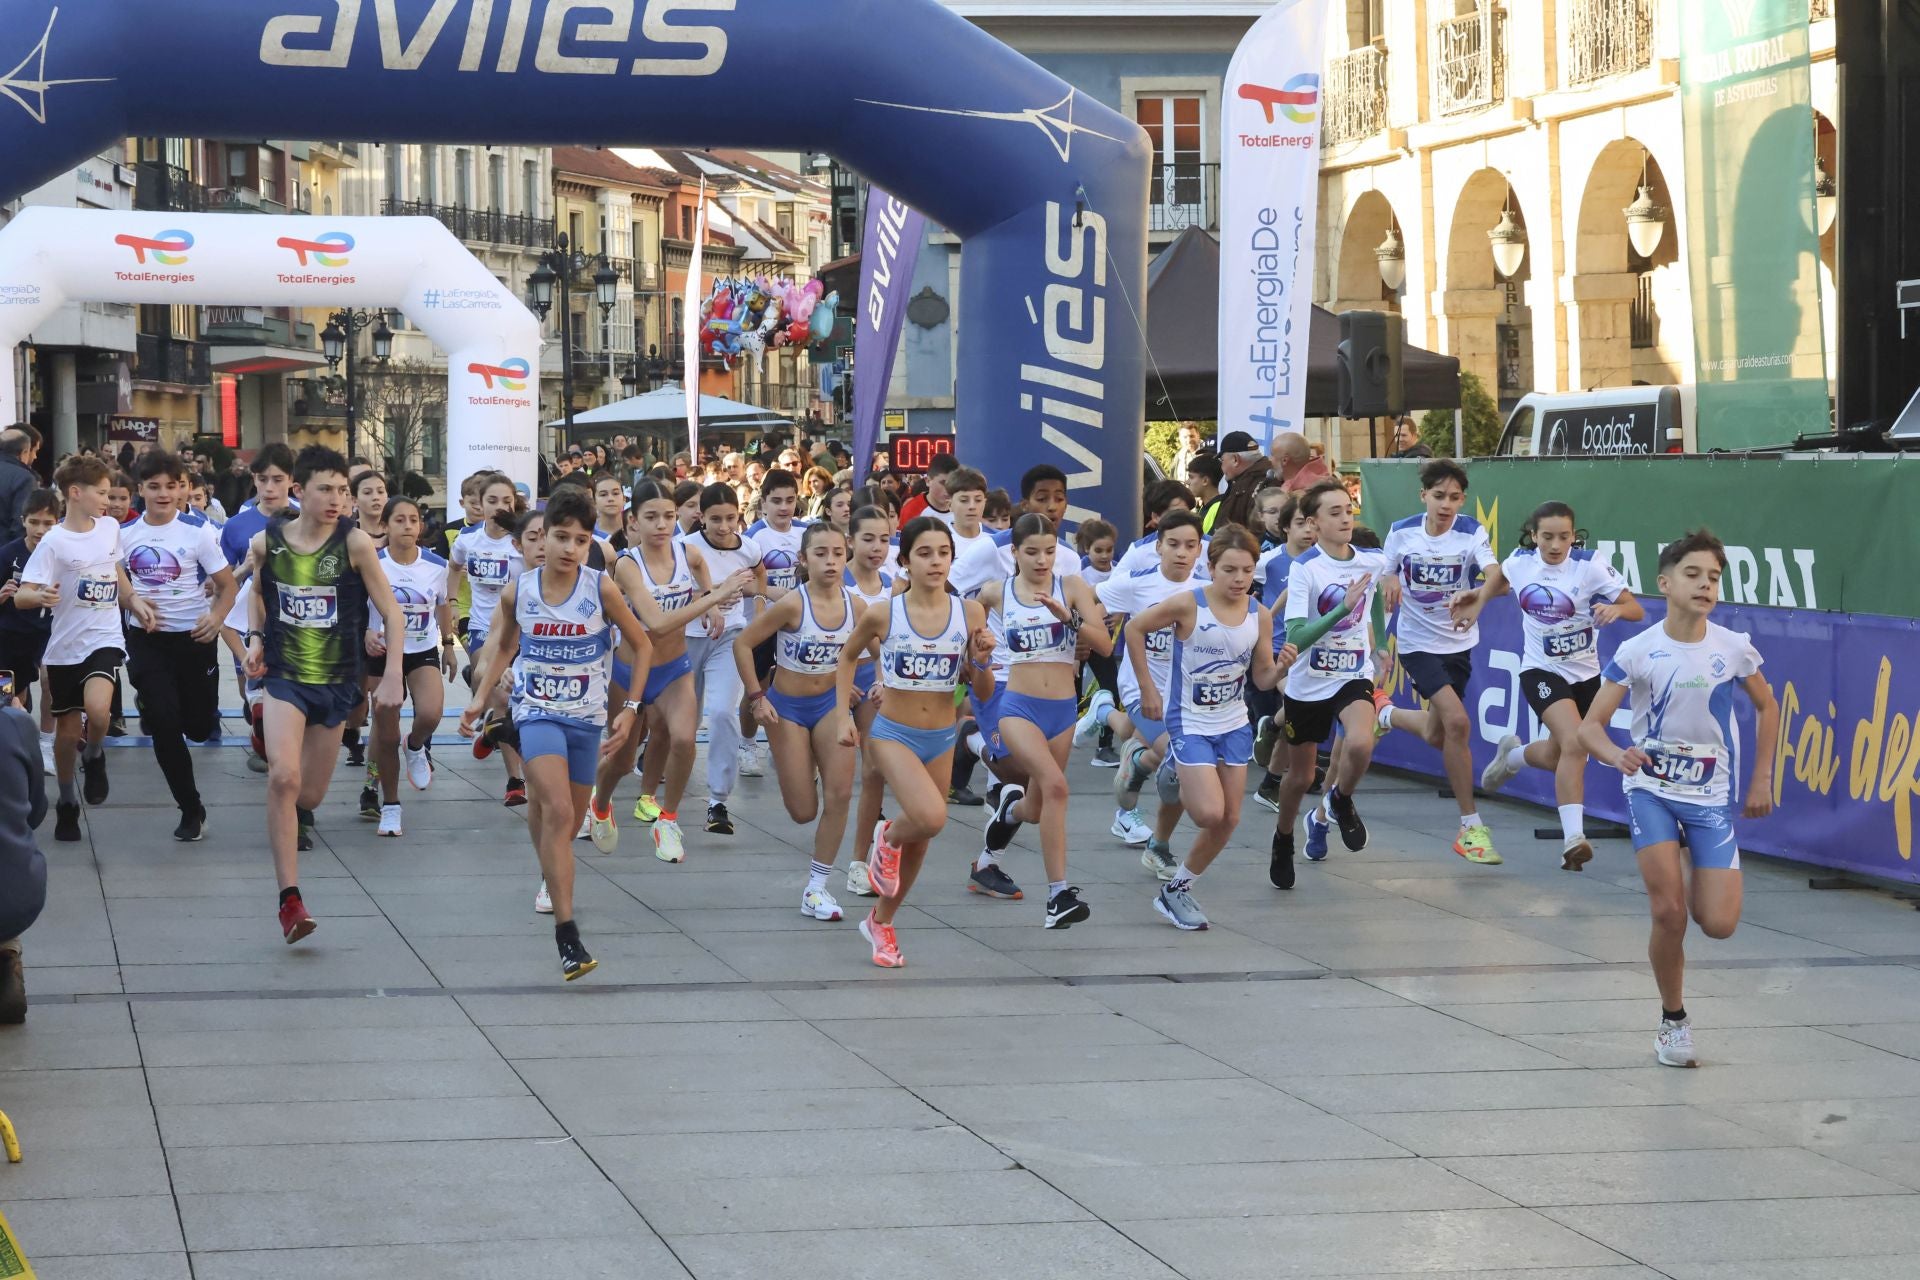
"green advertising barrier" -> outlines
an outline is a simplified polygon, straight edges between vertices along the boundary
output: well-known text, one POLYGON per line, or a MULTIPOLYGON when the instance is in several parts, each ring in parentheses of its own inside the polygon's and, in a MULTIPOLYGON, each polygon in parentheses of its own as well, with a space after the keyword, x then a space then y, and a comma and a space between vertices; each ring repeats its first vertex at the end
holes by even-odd
MULTIPOLYGON (((1593 549, 1613 564, 1636 593, 1655 593, 1658 549, 1689 529, 1707 526, 1727 544, 1729 564, 1722 595, 1730 603, 1920 618, 1920 507, 1920 460, 1902 455, 1805 454, 1757 457, 1668 456, 1594 459, 1492 459, 1467 462, 1471 485, 1465 510, 1488 527, 1495 549, 1503 557, 1515 547, 1523 521, 1539 503, 1555 499, 1572 505, 1593 549)), ((1383 534, 1393 521, 1421 511, 1417 461, 1362 461, 1362 522, 1383 534)))

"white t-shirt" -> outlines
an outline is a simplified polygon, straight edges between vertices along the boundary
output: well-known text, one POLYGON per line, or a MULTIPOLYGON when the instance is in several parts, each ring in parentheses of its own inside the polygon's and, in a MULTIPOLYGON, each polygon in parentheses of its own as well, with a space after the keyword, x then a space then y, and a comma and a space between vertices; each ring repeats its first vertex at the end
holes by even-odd
POLYGON ((1734 684, 1758 672, 1763 660, 1748 636, 1708 622, 1705 639, 1693 645, 1675 641, 1658 622, 1621 644, 1603 673, 1606 680, 1627 687, 1632 708, 1631 738, 1651 759, 1650 765, 1622 779, 1625 790, 1646 789, 1683 803, 1712 807, 1726 806, 1736 798, 1740 780, 1740 738, 1733 718, 1734 684))
POLYGON ((245 582, 241 584, 232 607, 223 622, 223 627, 238 632, 244 637, 250 628, 249 608, 255 589, 255 575, 249 575, 245 582))
POLYGON ((145 518, 121 527, 121 557, 135 592, 152 603, 159 616, 159 629, 168 632, 188 632, 207 614, 209 602, 203 585, 210 576, 228 567, 216 529, 202 517, 177 514, 164 524, 155 525, 145 518))
POLYGON ((79 664, 98 649, 125 650, 119 593, 120 530, 114 521, 103 517, 95 519, 91 531, 76 533, 60 523, 44 536, 20 573, 21 583, 57 588, 58 596, 52 608, 52 630, 43 661, 49 666, 79 664))
POLYGON ((490 534, 486 523, 458 535, 450 551, 449 562, 467 574, 470 584, 469 634, 476 637, 485 636, 489 630, 492 618, 504 588, 524 570, 524 564, 510 536, 496 537, 490 534))
MULTIPOLYGON (((1157 569, 1160 563, 1157 533, 1150 533, 1129 546, 1114 562, 1114 576, 1125 576, 1145 570, 1157 569)), ((1200 554, 1196 559, 1192 577, 1201 584, 1211 580, 1211 573, 1207 558, 1210 538, 1202 536, 1200 554)))
MULTIPOLYGON (((757 538, 743 534, 737 547, 726 549, 716 548, 707 538, 703 530, 696 530, 684 539, 685 545, 697 549, 707 564, 710 582, 716 587, 741 569, 751 570, 762 563, 765 553, 757 538)), ((746 603, 743 597, 721 611, 725 629, 729 631, 746 626, 746 603)), ((704 614, 686 626, 686 635, 703 639, 707 634, 704 614)))
POLYGON ((1087 557, 1081 556, 1079 574, 1090 586, 1097 587, 1107 581, 1114 575, 1115 570, 1112 566, 1105 570, 1097 569, 1087 557))
MULTIPOLYGON (((1157 566, 1152 569, 1123 576, 1117 572, 1096 588, 1096 595, 1110 616, 1138 614, 1181 592, 1190 592, 1200 583, 1193 577, 1181 582, 1171 581, 1157 566)), ((1164 703, 1168 696, 1171 683, 1174 637, 1173 627, 1147 634, 1145 644, 1149 674, 1164 703)), ((1124 707, 1137 704, 1140 690, 1131 660, 1121 651, 1118 662, 1121 702, 1124 707)))
MULTIPOLYGON (((404 653, 411 654, 434 651, 441 640, 437 609, 449 602, 447 587, 449 568, 447 560, 421 546, 412 564, 401 564, 384 548, 379 553, 379 559, 405 619, 404 653)), ((370 609, 370 628, 385 636, 384 618, 370 609)))
POLYGON ((1349 560, 1336 560, 1315 546, 1293 560, 1289 570, 1283 626, 1295 620, 1313 621, 1339 608, 1351 583, 1369 573, 1374 579, 1356 608, 1301 654, 1287 676, 1285 696, 1301 702, 1323 701, 1334 696, 1348 682, 1371 678, 1371 655, 1376 643, 1371 630, 1371 609, 1379 578, 1387 571, 1384 552, 1355 548, 1349 560))
POLYGON ((1383 546, 1389 572, 1401 578, 1404 599, 1396 614, 1400 652, 1448 654, 1470 651, 1478 644, 1478 624, 1460 632, 1452 623, 1448 608, 1455 596, 1472 588, 1478 575, 1498 563, 1484 528, 1473 518, 1457 514, 1448 530, 1436 537, 1426 532, 1424 514, 1394 522, 1383 546))
POLYGON ((775 529, 763 520, 752 525, 746 532, 762 550, 761 566, 765 571, 769 589, 790 590, 797 585, 797 570, 801 560, 801 545, 806 526, 796 519, 785 533, 775 529))
POLYGON ((1588 550, 1575 549, 1558 565, 1548 564, 1533 548, 1524 548, 1511 554, 1502 565, 1521 611, 1524 631, 1522 670, 1548 670, 1575 684, 1596 678, 1600 672, 1593 607, 1616 600, 1626 588, 1618 573, 1588 550))
POLYGON ((1012 575, 1010 543, 1007 556, 1008 566, 1004 575, 1001 571, 998 534, 982 525, 978 534, 970 538, 962 536, 948 520, 955 546, 953 566, 949 575, 949 584, 964 597, 972 598, 987 583, 1012 575))

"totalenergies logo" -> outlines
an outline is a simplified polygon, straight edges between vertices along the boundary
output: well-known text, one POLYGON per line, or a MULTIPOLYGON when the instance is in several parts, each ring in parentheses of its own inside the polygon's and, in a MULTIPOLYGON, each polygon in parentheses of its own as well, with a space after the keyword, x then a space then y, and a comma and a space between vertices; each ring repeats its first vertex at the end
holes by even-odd
POLYGON ((469 372, 483 377, 487 389, 494 389, 497 378, 500 389, 511 391, 524 390, 531 367, 526 359, 515 358, 496 365, 473 363, 469 365, 469 372))
POLYGON ((1261 104, 1267 124, 1274 124, 1276 108, 1290 121, 1296 124, 1310 124, 1315 118, 1319 100, 1320 77, 1316 74, 1304 73, 1289 80, 1284 87, 1278 89, 1250 83, 1239 86, 1238 97, 1261 104))
POLYGON ((355 247, 355 238, 346 232, 332 231, 311 240, 283 235, 277 241, 277 246, 296 253, 300 266, 308 266, 310 253, 315 265, 330 268, 345 267, 349 261, 348 255, 355 247))
POLYGON ((195 237, 185 230, 167 230, 150 237, 122 234, 116 236, 114 243, 133 249, 137 262, 143 265, 147 263, 147 254, 152 252, 154 263, 174 267, 188 262, 188 252, 195 244, 195 237))

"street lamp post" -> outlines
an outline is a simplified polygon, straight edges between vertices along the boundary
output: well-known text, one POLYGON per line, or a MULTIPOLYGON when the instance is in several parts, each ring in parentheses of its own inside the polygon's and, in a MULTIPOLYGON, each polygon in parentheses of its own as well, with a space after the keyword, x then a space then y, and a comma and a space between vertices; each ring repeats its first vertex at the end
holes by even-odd
POLYGON ((529 278, 533 309, 545 320, 553 306, 556 280, 559 286, 561 318, 560 334, 563 351, 563 411, 568 443, 572 443, 574 419, 572 364, 573 350, 573 326, 570 302, 574 277, 596 262, 599 266, 592 278, 596 298, 604 319, 616 303, 619 278, 605 253, 589 255, 574 248, 565 232, 556 236, 556 248, 541 255, 538 267, 529 278))
POLYGON ((338 369, 344 359, 344 379, 346 407, 348 454, 350 458, 357 452, 357 407, 356 367, 357 335, 372 324, 375 359, 384 364, 391 358, 393 336, 384 311, 359 310, 348 308, 331 314, 321 335, 324 355, 331 367, 338 369))

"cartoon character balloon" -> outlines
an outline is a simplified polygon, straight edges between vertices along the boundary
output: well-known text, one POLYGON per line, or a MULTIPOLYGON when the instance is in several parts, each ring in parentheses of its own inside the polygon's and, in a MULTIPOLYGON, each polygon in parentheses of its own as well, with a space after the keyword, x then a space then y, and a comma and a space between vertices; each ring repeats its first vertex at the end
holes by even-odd
POLYGON ((810 333, 812 341, 824 341, 831 337, 837 316, 837 310, 840 300, 840 294, 836 291, 827 295, 812 312, 810 323, 810 333))

